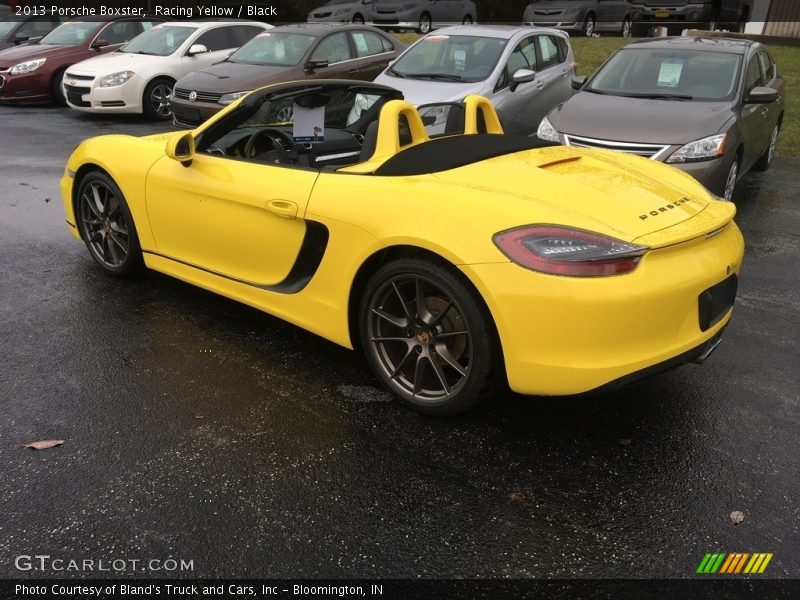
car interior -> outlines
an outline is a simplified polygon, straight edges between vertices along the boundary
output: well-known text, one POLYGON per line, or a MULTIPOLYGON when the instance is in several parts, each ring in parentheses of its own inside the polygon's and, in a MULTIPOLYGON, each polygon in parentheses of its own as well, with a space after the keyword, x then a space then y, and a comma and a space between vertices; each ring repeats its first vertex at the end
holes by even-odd
MULTIPOLYGON (((215 122, 197 138, 197 152, 252 162, 351 174, 372 174, 392 158, 417 145, 446 138, 462 138, 472 135, 512 138, 516 136, 501 136, 503 128, 492 104, 481 96, 469 96, 462 102, 430 104, 416 108, 402 100, 401 92, 381 86, 342 84, 307 84, 293 89, 249 98, 226 117, 215 122)), ((549 143, 525 137, 524 148, 540 147, 549 143)), ((433 161, 441 167, 459 161, 454 155, 433 161)), ((489 154, 503 148, 493 143, 486 146, 489 154)), ((517 139, 509 148, 521 146, 517 139)))

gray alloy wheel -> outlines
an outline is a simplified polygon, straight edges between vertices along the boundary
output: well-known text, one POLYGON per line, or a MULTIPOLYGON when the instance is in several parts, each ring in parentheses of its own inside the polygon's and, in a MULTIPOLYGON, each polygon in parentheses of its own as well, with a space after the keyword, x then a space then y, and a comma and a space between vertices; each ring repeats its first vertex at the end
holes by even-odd
POLYGON ((462 21, 463 26, 464 25, 471 25, 474 23, 473 19, 471 15, 465 15, 462 21))
POLYGON ((351 21, 355 24, 364 24, 365 22, 364 18, 360 13, 356 13, 351 21))
POLYGON ((114 182, 103 173, 96 172, 88 175, 81 181, 76 202, 76 217, 79 231, 93 259, 108 273, 114 275, 126 275, 140 268, 142 264, 142 257, 137 235, 127 204, 121 192, 114 182))
POLYGON ((595 32, 595 19, 593 15, 588 15, 584 23, 583 29, 583 33, 585 37, 589 38, 593 36, 595 32))
POLYGON ((418 32, 422 34, 426 34, 430 32, 432 28, 432 24, 431 17, 429 13, 426 12, 421 15, 418 26, 418 32))
POLYGON ((632 23, 630 17, 626 17, 623 23, 621 31, 621 35, 623 38, 627 38, 631 37, 632 29, 632 23))
POLYGON ((737 158, 732 164, 727 177, 723 196, 725 200, 732 201, 735 188, 738 179, 739 167, 739 162, 737 158))
POLYGON ((143 97, 143 112, 148 118, 156 120, 166 120, 172 117, 170 102, 172 94, 173 83, 165 79, 158 79, 151 82, 146 88, 143 97))
POLYGON ((770 168, 774 158, 780 131, 779 125, 775 125, 771 134, 769 144, 762 155, 753 167, 757 171, 766 171, 770 168))
POLYGON ((459 414, 486 398, 494 389, 497 375, 496 362, 500 354, 493 322, 473 291, 448 269, 437 263, 424 259, 410 258, 388 263, 371 278, 363 295, 360 309, 361 343, 371 367, 383 384, 404 402, 425 413, 442 416, 459 414))

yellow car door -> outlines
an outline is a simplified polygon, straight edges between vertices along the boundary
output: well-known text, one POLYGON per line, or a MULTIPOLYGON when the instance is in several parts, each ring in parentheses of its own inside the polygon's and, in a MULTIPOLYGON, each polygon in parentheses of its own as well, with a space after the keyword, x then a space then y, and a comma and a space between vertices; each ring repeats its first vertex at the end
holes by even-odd
POLYGON ((189 167, 164 156, 148 172, 146 183, 146 200, 149 219, 158 254, 233 279, 261 286, 280 284, 289 273, 301 248, 306 229, 303 219, 310 194, 318 175, 316 171, 269 164, 261 164, 234 158, 197 153, 189 167))

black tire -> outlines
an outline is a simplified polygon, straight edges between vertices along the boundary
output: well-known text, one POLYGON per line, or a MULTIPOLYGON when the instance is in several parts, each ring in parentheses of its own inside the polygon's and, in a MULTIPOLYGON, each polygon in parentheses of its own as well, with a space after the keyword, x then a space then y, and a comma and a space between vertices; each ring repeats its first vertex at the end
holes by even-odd
POLYGON ((465 15, 462 21, 463 26, 464 25, 470 25, 474 24, 474 21, 472 16, 468 14, 466 15, 465 15))
POLYGON ((593 36, 595 32, 596 26, 596 20, 594 15, 590 13, 587 16, 584 22, 582 30, 582 35, 588 38, 593 36))
POLYGON ((431 16, 428 12, 424 12, 420 17, 417 32, 423 35, 429 33, 432 29, 432 23, 431 16))
POLYGON ((58 106, 66 106, 67 104, 65 96, 62 89, 62 83, 66 69, 61 69, 54 74, 51 83, 51 92, 54 104, 58 106))
POLYGON ((500 345, 491 316, 477 293, 450 268, 427 258, 406 258, 387 263, 370 278, 360 302, 359 319, 361 343, 370 367, 384 386, 403 402, 423 413, 435 416, 455 416, 472 408, 489 397, 497 390, 503 369, 500 345))
POLYGON ((130 275, 142 270, 143 266, 142 254, 135 225, 124 196, 112 178, 102 172, 96 171, 87 175, 81 180, 76 200, 76 217, 78 229, 93 259, 109 275, 121 277, 130 275))
POLYGON ((778 138, 780 131, 780 126, 776 124, 771 133, 770 140, 766 149, 753 167, 754 170, 763 172, 769 170, 773 161, 776 147, 778 142, 778 138))
POLYGON ((142 103, 143 113, 148 119, 155 120, 167 120, 172 118, 172 114, 169 102, 174 84, 173 80, 166 78, 156 78, 147 85, 143 94, 142 103))
POLYGON ((353 17, 352 22, 355 24, 364 24, 365 22, 364 16, 359 13, 356 13, 353 17))

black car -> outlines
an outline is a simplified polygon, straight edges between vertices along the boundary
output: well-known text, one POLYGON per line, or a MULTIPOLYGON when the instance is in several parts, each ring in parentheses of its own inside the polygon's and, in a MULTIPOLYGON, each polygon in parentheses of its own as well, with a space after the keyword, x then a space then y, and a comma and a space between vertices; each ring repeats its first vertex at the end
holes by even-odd
POLYGON ((37 42, 67 19, 49 13, 42 15, 16 15, 12 13, 0 14, 0 50, 21 44, 37 42))

